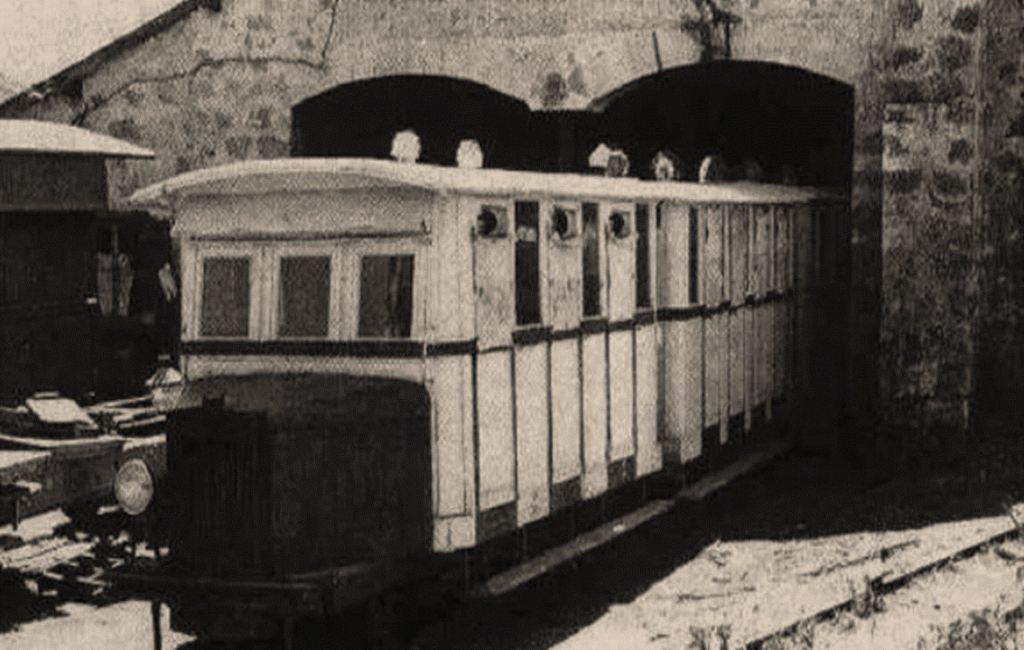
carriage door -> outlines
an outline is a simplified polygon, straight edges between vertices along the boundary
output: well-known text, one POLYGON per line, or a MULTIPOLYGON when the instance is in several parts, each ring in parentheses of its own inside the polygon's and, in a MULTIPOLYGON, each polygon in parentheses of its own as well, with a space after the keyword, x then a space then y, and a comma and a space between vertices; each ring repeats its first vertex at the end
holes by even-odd
POLYGON ((516 522, 515 441, 513 426, 512 382, 512 330, 516 319, 513 226, 511 205, 499 202, 477 204, 473 228, 474 277, 476 330, 479 352, 477 357, 476 390, 478 431, 479 497, 478 541, 501 533, 516 522))
POLYGON ((609 488, 613 489, 634 479, 636 475, 636 446, 634 424, 635 399, 634 392, 634 332, 633 319, 636 309, 636 268, 635 253, 636 231, 633 205, 611 205, 606 218, 605 244, 607 260, 608 317, 609 321, 608 347, 609 443, 608 453, 609 467, 609 488))

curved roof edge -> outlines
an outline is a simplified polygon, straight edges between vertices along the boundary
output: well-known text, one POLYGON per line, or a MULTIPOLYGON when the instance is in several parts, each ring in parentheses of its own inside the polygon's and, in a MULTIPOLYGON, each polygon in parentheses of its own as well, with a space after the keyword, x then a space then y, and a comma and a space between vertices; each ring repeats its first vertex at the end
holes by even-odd
POLYGON ((846 193, 833 189, 787 186, 745 182, 702 184, 690 182, 667 182, 563 173, 530 172, 495 169, 470 169, 362 158, 314 158, 310 157, 246 161, 188 172, 137 190, 128 200, 130 204, 145 208, 168 208, 173 198, 191 196, 257 195, 270 193, 400 187, 443 193, 563 198, 574 197, 624 201, 665 200, 730 203, 806 202, 816 200, 845 200, 846 193))
POLYGON ((54 153, 76 155, 97 155, 106 157, 129 158, 155 158, 154 152, 122 140, 66 124, 32 120, 8 119, 0 119, 0 153, 54 153))

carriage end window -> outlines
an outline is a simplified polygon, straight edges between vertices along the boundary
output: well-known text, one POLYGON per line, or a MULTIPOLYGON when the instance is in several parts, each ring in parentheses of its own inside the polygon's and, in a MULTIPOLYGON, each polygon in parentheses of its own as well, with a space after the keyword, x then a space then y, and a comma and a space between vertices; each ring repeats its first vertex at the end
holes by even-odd
POLYGON ((636 243, 636 308, 651 308, 650 271, 649 209, 648 204, 637 204, 635 214, 637 238, 636 243))
POLYGON ((249 332, 250 292, 250 258, 206 258, 203 264, 203 282, 200 332, 202 336, 215 337, 247 337, 249 332))
POLYGON ((516 325, 523 325, 541 323, 540 305, 540 277, 539 254, 539 204, 535 202, 516 202, 515 207, 516 236, 515 253, 515 277, 516 325))
POLYGON ((328 318, 330 287, 330 256, 311 256, 309 257, 284 257, 280 259, 280 288, 278 330, 278 337, 326 337, 328 333, 328 318))
POLYGON ((409 338, 411 330, 412 314, 413 255, 398 255, 394 256, 363 256, 361 265, 358 336, 363 337, 392 338, 409 338))
POLYGON ((602 315, 600 265, 600 245, 598 225, 598 203, 584 203, 582 207, 583 239, 583 312, 584 317, 597 316, 602 315))

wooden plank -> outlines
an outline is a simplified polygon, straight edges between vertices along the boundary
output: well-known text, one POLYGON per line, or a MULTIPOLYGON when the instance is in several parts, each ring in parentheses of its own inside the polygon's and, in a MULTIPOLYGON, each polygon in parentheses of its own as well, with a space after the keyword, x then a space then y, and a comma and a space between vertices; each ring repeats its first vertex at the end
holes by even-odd
POLYGON ((680 323, 683 333, 681 342, 682 350, 676 352, 676 369, 682 376, 684 388, 683 398, 680 402, 684 410, 683 416, 684 430, 680 452, 680 461, 685 462, 698 457, 701 453, 703 423, 702 419, 703 385, 704 374, 701 365, 701 356, 704 352, 703 339, 703 319, 696 318, 680 323))
POLYGON ((469 514, 465 481, 467 459, 463 456, 463 376, 462 371, 463 359, 459 357, 430 359, 434 415, 434 442, 432 452, 434 460, 434 515, 441 517, 469 514))
POLYGON ((603 493, 607 488, 607 478, 606 454, 608 442, 608 419, 606 337, 605 333, 584 335, 582 346, 583 379, 582 383, 583 397, 583 438, 584 462, 582 488, 583 498, 588 499, 603 493))
POLYGON ((682 490, 676 495, 676 499, 690 501, 700 501, 742 475, 778 456, 790 447, 790 443, 786 441, 775 441, 757 449, 722 469, 711 473, 693 485, 682 490))
POLYGON ((549 512, 548 461, 549 457, 548 406, 548 394, 547 379, 548 370, 547 347, 545 343, 515 349, 515 374, 517 469, 518 514, 517 523, 521 526, 546 516, 549 512))
POLYGON ((609 407, 610 444, 609 461, 617 461, 635 454, 633 434, 634 415, 633 392, 633 331, 609 332, 609 370, 608 374, 610 402, 609 407))
POLYGON ((581 427, 581 404, 579 362, 579 344, 577 339, 552 341, 550 350, 551 360, 552 472, 553 483, 560 483, 580 475, 581 469, 580 435, 581 427))
POLYGON ((498 596, 504 594, 570 560, 606 543, 651 519, 668 511, 675 503, 670 500, 657 500, 650 503, 642 508, 577 537, 565 544, 550 550, 540 556, 497 575, 478 585, 468 593, 470 597, 479 598, 498 596))
POLYGON ((657 435, 658 367, 656 325, 637 327, 635 343, 636 367, 635 389, 636 394, 637 464, 637 475, 642 476, 661 469, 662 457, 657 435))
POLYGON ((510 352, 506 350, 482 354, 478 358, 477 397, 478 402, 479 470, 479 509, 484 510, 510 502, 516 498, 514 473, 515 449, 512 421, 512 395, 510 361, 510 352))

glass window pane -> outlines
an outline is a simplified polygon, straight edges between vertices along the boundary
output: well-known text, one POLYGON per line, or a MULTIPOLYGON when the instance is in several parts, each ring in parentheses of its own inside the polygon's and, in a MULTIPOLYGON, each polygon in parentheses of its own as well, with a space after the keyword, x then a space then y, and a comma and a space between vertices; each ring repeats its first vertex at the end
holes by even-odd
POLYGON ((582 207, 583 265, 583 316, 600 316, 602 312, 601 297, 600 258, 598 220, 598 204, 592 203, 584 203, 582 207))
POLYGON ((413 255, 400 255, 398 256, 366 256, 362 258, 360 281, 360 304, 358 336, 363 337, 394 338, 409 338, 411 329, 412 307, 413 255))
POLYGON ((540 304, 539 231, 539 204, 535 202, 516 202, 515 207, 516 232, 515 259, 516 321, 517 325, 535 324, 541 322, 540 304))
POLYGON ((248 336, 250 301, 250 258, 208 258, 204 260, 203 275, 203 289, 201 311, 201 336, 243 337, 248 336))
POLYGON ((641 308, 647 308, 651 306, 650 276, 649 223, 649 208, 647 204, 637 204, 635 215, 637 237, 636 244, 636 307, 641 308))
POLYGON ((280 289, 278 327, 278 335, 282 337, 326 337, 328 333, 328 317, 330 286, 330 256, 318 256, 316 257, 283 257, 280 261, 280 289))

